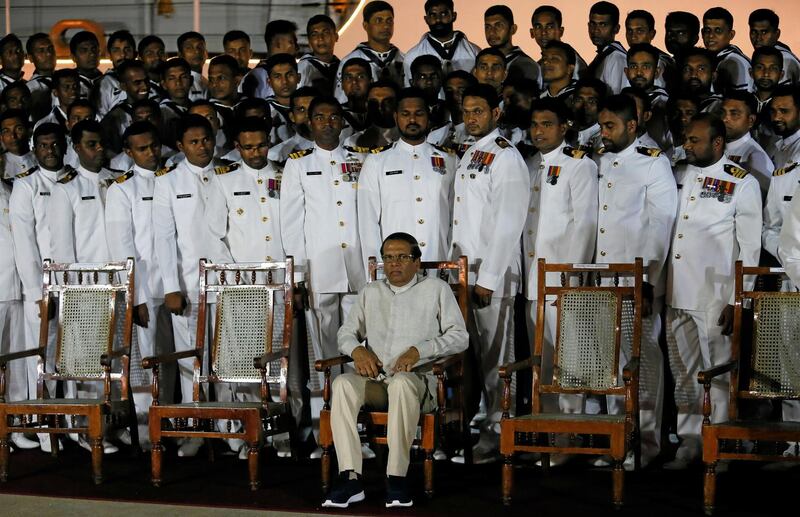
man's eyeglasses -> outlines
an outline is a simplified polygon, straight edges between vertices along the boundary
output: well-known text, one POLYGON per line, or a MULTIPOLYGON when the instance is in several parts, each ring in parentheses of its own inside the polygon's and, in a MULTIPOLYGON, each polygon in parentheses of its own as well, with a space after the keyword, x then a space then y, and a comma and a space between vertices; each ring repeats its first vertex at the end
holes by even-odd
POLYGON ((410 263, 414 261, 415 257, 411 255, 405 254, 399 255, 383 255, 381 258, 384 263, 410 263))

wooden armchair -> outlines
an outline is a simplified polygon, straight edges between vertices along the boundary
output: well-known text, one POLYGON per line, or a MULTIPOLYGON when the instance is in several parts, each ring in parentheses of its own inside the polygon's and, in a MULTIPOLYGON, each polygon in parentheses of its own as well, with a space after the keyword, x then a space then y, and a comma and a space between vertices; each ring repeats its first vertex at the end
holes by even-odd
POLYGON ((97 484, 102 482, 103 435, 107 424, 127 420, 133 444, 138 447, 137 423, 129 383, 129 372, 134 300, 134 261, 130 258, 123 262, 92 264, 59 264, 44 260, 43 304, 39 347, 5 355, 0 357, 0 481, 7 481, 10 433, 50 433, 53 456, 58 454, 57 434, 87 433, 91 447, 93 481, 97 484), (7 382, 6 370, 8 362, 38 355, 37 399, 8 402, 5 398, 7 382), (101 385, 97 398, 50 398, 45 385, 46 381, 79 381, 101 385), (49 324, 47 315, 55 312, 58 319, 58 332, 55 353, 47 350, 49 324), (56 357, 52 367, 46 363, 48 357, 56 357), (121 385, 119 390, 112 389, 112 383, 121 385))
POLYGON ((642 321, 642 285, 643 263, 640 257, 632 264, 547 264, 543 258, 538 261, 538 290, 534 348, 531 358, 501 367, 499 376, 504 379, 503 412, 501 421, 502 489, 504 504, 510 505, 513 486, 513 459, 516 452, 541 453, 543 469, 548 470, 551 453, 609 455, 613 460, 613 504, 618 507, 623 503, 624 459, 636 437, 638 425, 638 389, 640 344, 642 321), (624 415, 542 413, 542 395, 618 395, 624 397, 624 415), (525 369, 532 369, 532 414, 510 418, 512 374, 525 369), (545 309, 554 299, 556 312, 556 339, 553 357, 553 379, 549 385, 542 380, 542 361, 545 331, 545 309), (628 322, 632 321, 630 332, 631 358, 623 370, 623 385, 618 382, 620 347, 628 322), (560 278, 560 285, 552 285, 554 275, 560 278), (633 317, 623 325, 623 314, 633 317))
MULTIPOLYGON (((468 421, 465 416, 465 402, 466 390, 463 385, 464 365, 464 352, 417 365, 413 371, 421 373, 431 372, 438 378, 437 397, 437 407, 434 411, 420 415, 421 438, 415 441, 425 453, 424 466, 425 492, 430 498, 433 494, 433 455, 438 437, 443 440, 448 436, 457 435, 461 444, 466 450, 470 449, 468 421)), ((349 356, 340 356, 316 361, 315 368, 318 372, 324 372, 323 408, 320 414, 320 445, 323 450, 321 466, 323 492, 327 492, 330 486, 330 460, 333 441, 330 421, 331 411, 330 403, 331 393, 331 368, 353 362, 349 356)), ((459 281, 452 285, 465 322, 468 316, 468 300, 467 285, 468 263, 466 255, 455 261, 421 262, 421 271, 425 274, 437 269, 441 278, 448 281, 452 272, 459 281)), ((365 439, 372 444, 387 445, 385 428, 388 422, 388 412, 362 411, 358 419, 367 429, 365 439)), ((369 258, 370 281, 377 281, 378 272, 383 270, 383 263, 378 263, 374 257, 369 258)))
POLYGON ((287 377, 293 313, 293 258, 288 256, 284 262, 221 264, 209 264, 202 258, 200 262, 200 283, 196 343, 195 349, 143 359, 143 368, 153 368, 153 402, 149 412, 149 429, 152 446, 151 458, 152 482, 157 487, 161 485, 163 438, 240 438, 248 445, 249 488, 256 490, 260 486, 259 451, 264 437, 288 431, 292 425, 291 415, 287 402, 287 377), (159 404, 158 370, 160 365, 189 357, 194 357, 193 403, 159 404), (207 383, 209 390, 214 383, 245 383, 260 384, 260 401, 209 401, 203 397, 201 385, 207 383), (206 374, 203 367, 205 334, 208 304, 216 300, 213 338, 208 350, 208 365, 206 374), (270 384, 279 389, 279 399, 274 401, 270 393, 270 384), (227 429, 221 432, 216 425, 218 420, 228 420, 227 429), (240 429, 233 429, 233 420, 241 424, 240 429))
MULTIPOLYGON (((704 511, 710 515, 715 507, 716 467, 719 460, 784 461, 800 461, 797 446, 787 450, 789 442, 800 442, 800 422, 782 422, 749 420, 739 417, 739 405, 746 400, 800 400, 800 355, 797 350, 800 339, 800 292, 780 292, 761 290, 757 285, 750 291, 744 290, 744 275, 755 275, 782 280, 785 276, 783 268, 745 267, 738 260, 735 265, 735 296, 731 359, 727 362, 698 373, 698 381, 704 388, 702 437, 703 441, 703 461, 705 465, 704 488, 704 511), (714 424, 710 421, 712 409, 710 392, 712 380, 726 373, 730 373, 730 401, 727 421, 714 424), (743 306, 744 301, 752 301, 754 312, 752 336, 752 348, 749 354, 742 350, 743 306)), ((766 288, 774 283, 765 281, 766 288)))

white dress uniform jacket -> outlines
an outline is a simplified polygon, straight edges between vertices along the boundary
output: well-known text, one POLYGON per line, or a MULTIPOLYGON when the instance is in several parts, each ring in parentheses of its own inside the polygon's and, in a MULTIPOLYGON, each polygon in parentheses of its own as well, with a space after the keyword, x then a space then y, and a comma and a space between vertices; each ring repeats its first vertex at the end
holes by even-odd
POLYGON ((115 173, 104 168, 98 173, 90 172, 81 166, 58 181, 53 190, 49 209, 49 219, 51 231, 51 246, 52 258, 57 262, 104 262, 110 259, 106 235, 104 212, 105 197, 108 186, 115 179, 115 173))
POLYGON ((800 171, 800 154, 796 160, 785 167, 774 170, 763 212, 763 224, 762 247, 775 258, 779 258, 781 230, 788 211, 797 190, 800 171))
POLYGON ((330 151, 316 146, 291 155, 285 167, 280 192, 281 201, 280 210, 283 243, 287 255, 292 255, 299 269, 297 280, 303 280, 303 267, 311 291, 318 293, 345 293, 358 291, 366 281, 358 231, 356 202, 359 176, 363 160, 362 155, 349 151, 342 146, 330 151))
POLYGON ((743 136, 736 140, 726 143, 725 152, 726 157, 752 174, 758 182, 762 193, 762 200, 765 197, 770 184, 772 174, 775 168, 772 161, 766 152, 747 131, 743 136))
POLYGON ((775 168, 783 168, 790 164, 796 157, 800 156, 800 130, 798 130, 794 133, 784 138, 779 139, 775 144, 775 147, 771 155, 772 160, 775 168))
POLYGON ((524 269, 527 281, 525 293, 528 300, 537 300, 537 264, 539 257, 554 263, 588 263, 592 261, 595 247, 598 197, 597 166, 585 153, 567 146, 563 141, 560 146, 546 154, 538 153, 527 160, 531 183, 530 203, 522 239, 524 259, 524 269))
POLYGON ((284 253, 280 230, 280 187, 282 175, 269 165, 259 170, 252 169, 245 162, 241 161, 230 166, 217 169, 215 187, 209 197, 207 215, 212 234, 226 244, 235 262, 267 262, 284 260, 284 253))
POLYGON ((153 216, 153 204, 155 180, 155 172, 134 165, 133 168, 115 180, 107 190, 105 219, 109 251, 112 260, 122 260, 134 256, 136 272, 135 278, 137 303, 143 303, 147 300, 164 297, 163 283, 158 268, 154 247, 153 216))
MULTIPOLYGON (((0 303, 5 302, 21 300, 22 294, 20 280, 15 263, 13 238, 11 231, 11 221, 9 205, 11 191, 5 184, 0 184, 0 251, 0 286, 0 303)), ((0 336, 0 344, 5 344, 2 334, 0 336)))
POLYGON ((786 212, 784 221, 781 229, 778 250, 781 263, 785 269, 793 285, 800 285, 800 196, 794 196, 786 212))
POLYGON ((9 202, 16 264, 22 282, 24 300, 31 302, 40 300, 42 296, 42 259, 51 257, 51 237, 48 212, 52 192, 57 180, 64 177, 72 168, 65 168, 58 171, 52 171, 38 167, 28 173, 17 176, 9 202))
POLYGON ((478 140, 463 156, 456 171, 455 182, 451 257, 468 256, 470 263, 469 283, 493 290, 493 297, 511 297, 518 292, 521 271, 520 241, 530 199, 530 180, 527 167, 519 152, 495 129, 478 140))
POLYGON ((449 256, 449 242, 453 193, 453 182, 457 161, 455 153, 425 142, 419 145, 410 145, 401 139, 392 145, 377 149, 365 159, 359 182, 358 197, 358 220, 365 265, 369 256, 379 257, 381 244, 388 235, 397 232, 404 232, 414 236, 419 243, 423 260, 446 260, 449 256))
POLYGON ((215 178, 213 161, 203 168, 191 164, 188 159, 184 159, 180 163, 156 172, 153 205, 153 227, 155 238, 155 252, 163 282, 165 294, 182 291, 192 302, 197 302, 199 285, 199 259, 206 258, 214 262, 231 261, 230 254, 218 239, 215 240, 206 222, 206 205, 212 188, 211 183, 215 178))
POLYGON ((677 191, 669 161, 659 150, 645 147, 637 140, 619 153, 605 153, 600 157, 599 176, 599 208, 597 240, 595 259, 597 263, 632 262, 636 256, 642 256, 645 266, 645 281, 653 285, 656 298, 664 293, 664 272, 677 203, 677 191))
POLYGON ((701 312, 711 305, 734 304, 734 263, 741 259, 746 267, 758 265, 761 243, 759 238, 762 221, 760 193, 756 179, 728 159, 723 158, 706 168, 687 164, 679 166, 675 175, 680 194, 678 216, 673 235, 667 291, 667 299, 670 307, 701 312))
POLYGON ((32 151, 22 155, 17 155, 10 152, 5 153, 5 166, 3 178, 13 180, 16 176, 32 170, 37 164, 36 159, 32 151))
POLYGON ((456 70, 461 70, 471 73, 475 63, 475 59, 481 48, 468 40, 465 34, 459 31, 455 31, 453 37, 448 42, 440 42, 427 32, 420 41, 406 53, 404 64, 405 85, 409 87, 411 78, 411 65, 416 58, 422 55, 432 55, 437 57, 442 63, 444 75, 456 70))

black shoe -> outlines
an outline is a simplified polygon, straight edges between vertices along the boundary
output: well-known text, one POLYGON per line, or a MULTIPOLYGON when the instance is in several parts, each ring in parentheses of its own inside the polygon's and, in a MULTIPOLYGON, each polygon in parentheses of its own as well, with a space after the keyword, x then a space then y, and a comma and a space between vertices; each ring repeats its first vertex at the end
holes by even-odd
POLYGON ((385 501, 385 508, 398 507, 410 507, 414 504, 412 498, 410 497, 405 477, 397 476, 388 476, 388 486, 385 501))
POLYGON ((322 503, 322 507, 346 508, 352 503, 363 501, 365 497, 362 483, 360 479, 348 479, 352 471, 347 471, 341 472, 336 486, 331 491, 328 498, 322 503))

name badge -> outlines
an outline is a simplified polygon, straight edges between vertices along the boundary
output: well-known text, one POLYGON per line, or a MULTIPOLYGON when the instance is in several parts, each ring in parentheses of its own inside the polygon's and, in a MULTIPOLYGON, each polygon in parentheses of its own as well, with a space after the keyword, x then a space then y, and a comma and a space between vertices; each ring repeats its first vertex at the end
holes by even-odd
POLYGON ((192 194, 180 194, 176 196, 177 198, 178 199, 192 198, 192 194))
POLYGON ((794 196, 784 196, 783 199, 785 201, 791 201, 793 197, 794 196))
POLYGON ((389 176, 394 175, 398 175, 403 173, 403 171, 401 170, 393 170, 391 171, 386 171, 385 175, 389 176))
POLYGON ((250 192, 248 191, 240 191, 238 192, 234 192, 233 196, 239 196, 250 195, 250 192))
POLYGON ((152 201, 153 199, 153 197, 142 197, 142 201, 152 201))
POLYGON ((41 196, 50 196, 50 192, 46 191, 40 191, 39 194, 41 196))
POLYGON ((676 185, 678 190, 682 189, 683 185, 682 184, 678 184, 676 185))
POLYGON ((94 200, 95 198, 95 196, 83 196, 82 195, 81 200, 94 200))
POLYGON ((307 171, 306 174, 308 176, 320 176, 322 175, 322 171, 307 171))

